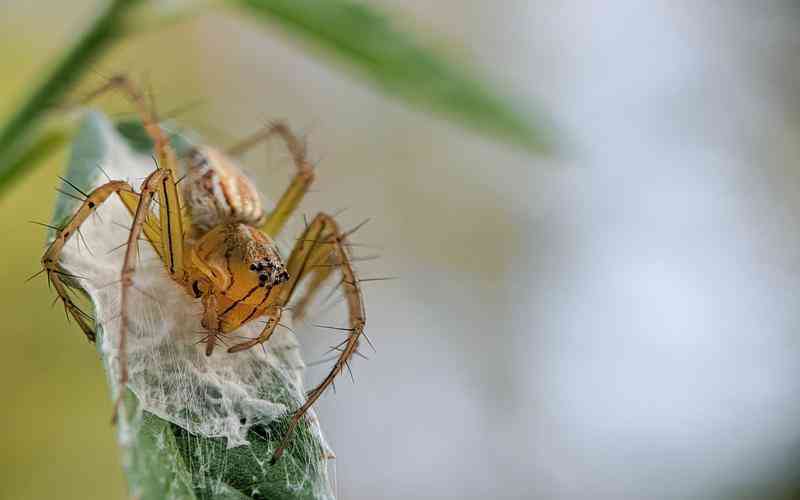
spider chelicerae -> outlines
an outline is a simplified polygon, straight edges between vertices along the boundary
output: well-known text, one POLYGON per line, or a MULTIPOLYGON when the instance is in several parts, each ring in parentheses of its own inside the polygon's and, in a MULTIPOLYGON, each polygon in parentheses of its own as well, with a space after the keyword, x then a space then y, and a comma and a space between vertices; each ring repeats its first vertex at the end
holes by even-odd
MULTIPOLYGON (((332 216, 321 212, 308 222, 287 258, 282 258, 273 240, 282 230, 313 182, 314 170, 306 158, 304 142, 298 139, 283 122, 275 123, 224 152, 208 146, 196 146, 183 158, 185 177, 178 183, 179 160, 152 110, 137 87, 126 76, 116 76, 86 98, 90 99, 111 90, 121 90, 133 104, 154 147, 156 169, 146 177, 138 193, 127 181, 111 180, 86 194, 79 208, 58 231, 42 258, 43 268, 66 309, 91 341, 96 340, 91 320, 71 299, 59 265, 59 258, 67 242, 95 210, 115 193, 133 216, 120 277, 121 297, 119 351, 121 388, 128 383, 127 344, 130 294, 137 262, 137 243, 143 234, 163 263, 165 272, 188 294, 201 302, 203 307, 201 323, 207 334, 202 341, 207 355, 211 355, 220 340, 243 325, 259 318, 267 322, 257 337, 230 346, 226 351, 236 353, 268 342, 292 299, 292 316, 301 317, 307 304, 333 272, 341 273, 340 285, 348 310, 348 323, 346 340, 336 348, 340 353, 325 379, 307 393, 305 402, 293 413, 287 432, 272 456, 273 463, 281 456, 294 430, 306 413, 358 351, 359 341, 364 334, 365 314, 361 288, 353 267, 347 238, 353 231, 343 232, 332 216), (293 179, 270 213, 265 213, 255 186, 229 158, 275 135, 286 143, 296 169, 293 179), (305 280, 307 284, 301 293, 297 293, 299 284, 305 280), (153 203, 158 203, 158 211, 152 209, 153 203)), ((119 395, 114 408, 120 407, 119 395)))

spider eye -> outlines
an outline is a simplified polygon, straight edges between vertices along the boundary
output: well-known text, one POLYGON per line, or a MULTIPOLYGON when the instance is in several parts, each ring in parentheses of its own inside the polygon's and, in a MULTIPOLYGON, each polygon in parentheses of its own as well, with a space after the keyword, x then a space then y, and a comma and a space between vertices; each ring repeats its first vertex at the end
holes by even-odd
POLYGON ((258 268, 258 266, 254 263, 249 266, 249 267, 251 271, 256 271, 258 268))
POLYGON ((279 279, 281 282, 285 282, 289 280, 289 276, 288 272, 284 270, 279 275, 279 279))

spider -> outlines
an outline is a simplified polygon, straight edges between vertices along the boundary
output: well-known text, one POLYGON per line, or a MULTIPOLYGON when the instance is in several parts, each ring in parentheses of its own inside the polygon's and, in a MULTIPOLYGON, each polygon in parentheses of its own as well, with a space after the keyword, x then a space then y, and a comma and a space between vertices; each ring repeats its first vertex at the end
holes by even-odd
MULTIPOLYGON (((292 415, 288 429, 272 456, 272 464, 279 460, 300 420, 357 352, 366 320, 361 288, 352 265, 347 238, 354 230, 343 232, 332 216, 320 212, 306 226, 287 259, 282 258, 273 240, 279 234, 314 180, 314 169, 305 158, 305 144, 282 122, 275 123, 224 152, 208 146, 196 146, 188 153, 185 163, 186 174, 180 189, 176 180, 178 158, 152 110, 134 83, 125 76, 115 76, 85 99, 91 99, 110 90, 121 90, 133 104, 154 147, 155 170, 146 177, 138 193, 125 181, 111 180, 88 193, 75 213, 58 231, 41 259, 43 268, 67 311, 75 320, 91 342, 96 338, 89 319, 69 297, 58 260, 66 243, 97 208, 114 194, 120 198, 133 218, 120 277, 121 297, 119 354, 120 364, 120 388, 128 383, 127 352, 126 347, 130 320, 128 308, 136 265, 137 244, 142 233, 163 263, 165 272, 188 294, 203 304, 201 325, 209 333, 203 340, 206 355, 211 355, 218 341, 241 326, 258 318, 266 319, 265 327, 257 337, 233 345, 226 350, 235 353, 263 344, 270 339, 291 299, 297 299, 292 312, 295 317, 302 316, 304 308, 334 270, 339 269, 343 278, 340 283, 348 309, 349 325, 345 341, 336 348, 340 353, 326 377, 307 393, 305 402, 292 415), (293 179, 270 213, 264 211, 254 184, 238 169, 230 158, 273 136, 279 136, 287 146, 296 169, 293 179), (299 283, 309 279, 304 293, 295 298, 299 283), (150 209, 154 202, 158 202, 158 212, 150 209)), ((115 406, 115 415, 121 401, 119 394, 115 406)))

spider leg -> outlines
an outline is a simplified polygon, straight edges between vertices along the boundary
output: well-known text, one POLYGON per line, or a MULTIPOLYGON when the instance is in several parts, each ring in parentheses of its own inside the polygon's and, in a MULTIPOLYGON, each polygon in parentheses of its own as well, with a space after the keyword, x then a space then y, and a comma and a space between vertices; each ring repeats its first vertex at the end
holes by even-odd
POLYGON ((276 135, 283 139, 291 155, 297 171, 289 186, 280 198, 272 212, 267 217, 260 229, 273 238, 279 233, 306 193, 314 178, 314 170, 306 158, 306 145, 290 129, 286 123, 278 121, 273 123, 266 128, 241 141, 227 150, 227 154, 234 156, 240 155, 260 142, 267 140, 276 135))
POLYGON ((206 347, 205 354, 209 357, 212 353, 220 331, 220 323, 217 311, 217 298, 210 290, 202 296, 202 302, 204 310, 202 324, 210 332, 205 338, 206 347))
POLYGON ((126 74, 119 74, 111 77, 100 87, 82 97, 77 104, 84 104, 110 92, 117 90, 122 92, 134 106, 148 135, 154 143, 154 148, 159 154, 159 163, 165 167, 174 170, 177 164, 167 136, 163 132, 154 113, 149 106, 145 97, 136 84, 126 74))
POLYGON ((165 178, 169 177, 169 171, 159 169, 150 174, 145 180, 142 186, 139 200, 128 237, 122 270, 120 275, 121 279, 120 319, 121 323, 119 345, 119 364, 120 368, 119 391, 114 407, 114 419, 121 406, 122 400, 128 380, 127 345, 127 337, 130 327, 130 320, 128 309, 130 290, 134 285, 133 278, 136 268, 136 258, 138 251, 138 242, 148 216, 151 214, 149 207, 165 178))
POLYGON ((319 214, 314 220, 304 236, 316 238, 326 233, 333 243, 335 255, 339 259, 343 290, 349 311, 349 333, 341 349, 341 353, 326 377, 317 386, 307 393, 306 401, 293 415, 285 437, 274 453, 271 460, 273 464, 282 454, 295 428, 308 410, 334 381, 337 375, 341 373, 346 366, 349 370, 349 361, 357 351, 360 339, 366 323, 366 316, 362 292, 352 264, 350 256, 345 246, 347 236, 342 232, 333 218, 326 214, 319 214), (318 236, 314 236, 312 229, 316 223, 326 228, 318 236))
MULTIPOLYGON (((304 292, 291 306, 293 320, 302 321, 305 317, 308 306, 316 296, 323 284, 327 281, 337 268, 342 267, 342 262, 338 262, 335 258, 337 254, 336 250, 333 246, 337 240, 328 238, 324 241, 318 241, 319 247, 309 261, 314 272, 309 278, 304 292)), ((343 277, 330 291, 326 300, 342 287, 345 279, 343 277)), ((342 234, 346 238, 350 236, 367 222, 367 220, 342 234)), ((349 257, 350 264, 356 260, 365 260, 349 257)), ((351 245, 345 241, 344 245, 349 249, 351 245)))
MULTIPOLYGON (((81 102, 87 102, 113 90, 120 90, 133 104, 149 137, 153 140, 157 168, 166 172, 162 178, 158 187, 159 213, 158 217, 161 235, 159 239, 162 248, 157 250, 168 272, 179 281, 183 280, 185 271, 184 258, 184 242, 183 219, 181 209, 182 204, 175 179, 177 172, 177 158, 169 139, 160 126, 155 113, 135 83, 125 75, 115 75, 102 86, 84 97, 81 102)), ((122 199, 132 214, 136 204, 132 195, 122 199)), ((156 240, 151 231, 146 229, 145 233, 153 244, 157 246, 156 240)))
MULTIPOLYGON (((340 350, 340 354, 331 370, 321 383, 307 393, 307 400, 293 415, 285 436, 274 453, 271 462, 275 463, 283 453, 296 427, 309 409, 332 383, 338 374, 347 367, 352 356, 356 353, 365 324, 366 318, 361 289, 353 268, 350 256, 346 249, 346 241, 347 235, 340 230, 335 220, 329 215, 322 213, 317 215, 297 242, 287 262, 287 270, 290 276, 289 281, 272 289, 268 302, 275 314, 286 306, 300 282, 314 272, 319 272, 320 267, 314 266, 321 257, 330 255, 330 250, 324 247, 332 247, 332 252, 338 260, 338 266, 343 278, 342 285, 348 308, 349 324, 348 335, 340 350)), ((229 352, 233 352, 250 347, 260 342, 249 342, 230 347, 229 352)), ((266 329, 275 327, 278 321, 271 316, 266 329)))
POLYGON ((267 323, 259 335, 255 338, 235 345, 229 348, 227 352, 232 353, 239 352, 267 342, 274 332, 281 318, 283 309, 277 306, 271 306, 265 314, 267 317, 267 323))
MULTIPOLYGON (((162 243, 160 222, 158 220, 158 216, 148 210, 142 229, 155 252, 156 252, 163 261, 165 260, 163 253, 164 249, 162 243)), ((130 192, 122 192, 118 195, 132 217, 134 217, 141 198, 140 193, 130 192)))
POLYGON ((76 306, 67 293, 67 286, 62 279, 62 276, 71 276, 61 271, 58 261, 66 243, 78 230, 88 217, 92 213, 114 193, 132 193, 132 187, 125 181, 110 181, 89 193, 78 209, 65 225, 58 231, 55 238, 45 252, 41 260, 43 266, 47 273, 49 279, 70 315, 74 318, 89 340, 93 342, 95 338, 95 332, 87 321, 87 315, 76 306))
POLYGON ((307 308, 322 286, 339 266, 333 262, 332 258, 336 253, 335 248, 332 248, 333 242, 319 242, 318 247, 315 251, 315 255, 310 258, 312 270, 312 274, 307 278, 308 282, 306 286, 305 291, 293 304, 291 308, 292 314, 292 319, 296 321, 302 321, 305 317, 307 308))

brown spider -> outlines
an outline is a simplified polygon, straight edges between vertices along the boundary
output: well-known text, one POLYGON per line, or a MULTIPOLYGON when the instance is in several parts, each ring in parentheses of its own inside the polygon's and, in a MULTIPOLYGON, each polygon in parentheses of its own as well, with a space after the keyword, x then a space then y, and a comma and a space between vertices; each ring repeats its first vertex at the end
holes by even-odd
POLYGON ((276 123, 223 153, 208 146, 195 147, 187 156, 185 177, 180 192, 176 180, 178 161, 168 139, 136 86, 124 76, 117 76, 87 99, 113 89, 122 90, 133 103, 154 146, 157 168, 144 181, 138 194, 126 181, 110 181, 89 193, 76 212, 58 232, 42 258, 44 269, 67 310, 92 342, 96 337, 87 317, 69 297, 59 266, 59 257, 66 243, 92 213, 115 192, 133 217, 121 274, 120 387, 125 387, 128 381, 126 341, 129 328, 128 302, 136 265, 137 243, 142 233, 155 250, 170 277, 190 295, 203 303, 202 326, 210 332, 204 339, 206 355, 211 355, 218 339, 254 319, 266 317, 266 325, 257 337, 231 346, 227 352, 236 353, 267 342, 275 330, 287 305, 303 279, 310 278, 305 294, 298 298, 292 312, 295 317, 302 316, 305 306, 335 269, 341 270, 342 287, 349 313, 348 335, 332 368, 320 384, 308 392, 305 403, 294 412, 288 429, 272 458, 272 464, 281 456, 294 430, 303 416, 345 367, 357 349, 366 322, 361 289, 348 252, 347 236, 330 215, 319 213, 307 225, 287 259, 282 259, 272 239, 278 235, 315 178, 313 169, 306 159, 304 143, 296 138, 284 123, 276 123), (264 214, 255 185, 227 158, 275 135, 287 144, 297 171, 289 186, 270 213, 264 214), (160 207, 157 213, 149 208, 155 199, 160 207))

